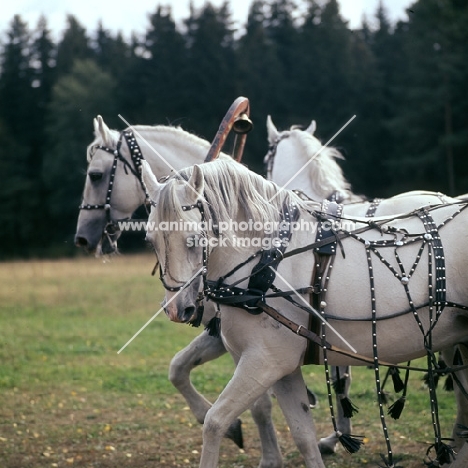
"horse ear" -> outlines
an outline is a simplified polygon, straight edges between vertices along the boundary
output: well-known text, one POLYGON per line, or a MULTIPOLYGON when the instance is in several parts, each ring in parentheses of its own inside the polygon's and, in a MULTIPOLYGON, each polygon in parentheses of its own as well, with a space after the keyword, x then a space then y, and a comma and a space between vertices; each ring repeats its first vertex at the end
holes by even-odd
POLYGON ((105 123, 101 115, 98 115, 96 119, 94 119, 94 125, 96 136, 100 134, 105 145, 110 146, 112 145, 112 140, 111 133, 109 128, 105 123))
POLYGON ((316 130, 316 121, 314 120, 312 120, 311 124, 309 126, 306 130, 306 132, 310 133, 311 135, 315 135, 314 134, 316 130))
POLYGON ((192 174, 188 182, 191 188, 190 190, 187 190, 188 195, 195 203, 199 198, 203 197, 204 187, 204 178, 203 173, 199 165, 194 165, 192 174))
POLYGON ((279 135, 279 133, 277 129, 272 120, 270 115, 267 116, 267 121, 266 125, 267 125, 268 140, 271 145, 273 145, 276 141, 279 135))
POLYGON ((143 159, 141 168, 142 172, 142 180, 151 199, 155 200, 162 184, 158 182, 147 161, 143 159))

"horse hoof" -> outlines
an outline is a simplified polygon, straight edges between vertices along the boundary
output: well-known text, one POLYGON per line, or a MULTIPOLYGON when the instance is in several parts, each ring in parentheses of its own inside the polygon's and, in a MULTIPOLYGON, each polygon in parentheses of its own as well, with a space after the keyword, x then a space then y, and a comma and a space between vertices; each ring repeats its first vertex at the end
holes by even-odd
POLYGON ((231 439, 239 448, 243 449, 244 447, 243 440, 242 427, 242 423, 240 419, 238 419, 232 423, 228 429, 228 430, 225 435, 225 437, 231 439))
POLYGON ((331 444, 325 439, 321 439, 318 444, 320 452, 323 455, 331 455, 335 454, 335 444, 331 444))

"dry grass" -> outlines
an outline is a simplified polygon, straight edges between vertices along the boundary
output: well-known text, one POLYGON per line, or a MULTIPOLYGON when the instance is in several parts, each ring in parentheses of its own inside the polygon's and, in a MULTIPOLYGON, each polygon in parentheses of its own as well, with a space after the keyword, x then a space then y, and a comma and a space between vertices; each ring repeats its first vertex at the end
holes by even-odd
MULTIPOLYGON (((158 309, 162 294, 158 281, 149 274, 153 266, 153 257, 149 255, 117 257, 107 264, 93 258, 53 261, 0 263, 0 468, 47 467, 197 467, 201 445, 201 430, 182 399, 166 379, 170 358, 200 332, 196 329, 171 323, 160 315, 121 355, 116 352, 158 309)), ((354 433, 366 435, 366 444, 359 453, 350 456, 341 449, 338 454, 325 459, 326 468, 351 468, 376 466, 385 451, 373 392, 372 373, 364 368, 354 370, 352 400, 361 410, 353 419, 354 433)), ((432 440, 427 394, 420 381, 420 375, 414 374, 408 399, 401 421, 388 420, 394 453, 403 457, 401 465, 407 468, 421 467, 425 451, 432 440)), ((259 440, 250 413, 242 415, 246 448, 243 452, 227 440, 223 441, 220 467, 254 468, 258 466, 260 454, 259 440)), ((193 375, 194 384, 213 401, 232 375, 233 367, 229 357, 225 356, 196 370, 193 375)), ((318 394, 321 404, 313 412, 319 435, 331 432, 321 368, 307 367, 303 371, 308 383, 318 394)), ((275 403, 274 416, 286 468, 303 468, 303 462, 294 445, 279 409, 275 403)), ((450 434, 454 410, 453 395, 440 391, 440 401, 443 435, 450 434)))

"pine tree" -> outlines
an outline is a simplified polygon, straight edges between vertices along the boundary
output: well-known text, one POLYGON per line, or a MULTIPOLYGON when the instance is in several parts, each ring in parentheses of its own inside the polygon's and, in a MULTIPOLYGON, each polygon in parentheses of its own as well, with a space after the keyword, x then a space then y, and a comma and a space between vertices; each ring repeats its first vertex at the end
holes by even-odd
POLYGON ((71 72, 75 60, 81 60, 91 58, 93 58, 93 52, 90 46, 86 30, 73 15, 67 15, 67 25, 63 36, 58 45, 57 56, 57 72, 59 76, 71 72))
POLYGON ((408 24, 402 24, 397 30, 405 61, 398 79, 395 92, 399 99, 398 111, 391 123, 391 129, 398 143, 390 164, 395 180, 399 181, 402 190, 415 187, 444 191, 452 195, 460 191, 465 192, 464 185, 458 183, 457 178, 468 181, 461 168, 467 168, 465 158, 467 147, 467 107, 466 86, 468 79, 466 62, 467 50, 466 43, 467 3, 453 0, 426 0, 417 2, 411 7, 414 13, 410 17, 408 24))
POLYGON ((190 119, 187 123, 189 129, 210 140, 214 137, 222 118, 233 101, 237 96, 237 90, 235 84, 235 74, 236 66, 234 48, 234 41, 231 16, 227 2, 217 9, 207 2, 198 14, 192 7, 190 16, 186 22, 187 30, 185 37, 187 49, 187 59, 184 77, 188 86, 182 91, 187 107, 190 111, 190 119))
POLYGON ((251 118, 254 124, 254 130, 248 137, 244 158, 251 168, 259 173, 263 172, 263 159, 267 150, 267 139, 265 122, 267 114, 271 114, 274 118, 280 114, 280 109, 277 105, 283 78, 281 65, 272 40, 268 36, 266 28, 268 23, 269 13, 269 7, 264 0, 257 0, 252 3, 249 11, 245 33, 238 39, 236 51, 238 65, 237 70, 237 83, 239 94, 250 98, 251 118))
POLYGON ((110 74, 117 79, 123 74, 127 65, 127 61, 130 55, 130 47, 125 41, 120 31, 114 37, 109 30, 105 29, 101 21, 99 22, 95 37, 91 42, 91 47, 94 52, 94 57, 96 62, 102 70, 110 74))
POLYGON ((40 234, 36 232, 41 209, 40 186, 34 164, 37 156, 35 149, 37 130, 36 123, 33 117, 37 115, 33 84, 34 80, 34 73, 31 67, 31 34, 27 25, 19 15, 15 15, 7 34, 8 40, 3 49, 1 58, 0 95, 0 131, 2 142, 0 153, 0 162, 3 182, 0 186, 0 241, 9 255, 14 254, 27 255, 28 249, 37 244, 40 234))
POLYGON ((105 116, 107 121, 112 122, 112 117, 117 115, 113 98, 116 84, 110 75, 104 72, 91 60, 77 60, 70 74, 62 76, 53 88, 52 99, 49 109, 50 117, 46 130, 48 138, 48 150, 44 157, 42 173, 48 192, 47 204, 50 218, 53 222, 55 239, 72 245, 73 234, 83 187, 85 170, 87 165, 86 156, 86 148, 93 138, 93 118, 98 114, 105 116))
POLYGON ((150 28, 147 32, 143 46, 143 57, 141 61, 140 68, 143 78, 143 85, 145 96, 145 105, 142 113, 144 121, 155 123, 171 123, 183 115, 186 110, 184 91, 187 85, 185 72, 186 58, 186 51, 183 35, 179 32, 173 19, 171 9, 160 6, 150 18, 150 28))

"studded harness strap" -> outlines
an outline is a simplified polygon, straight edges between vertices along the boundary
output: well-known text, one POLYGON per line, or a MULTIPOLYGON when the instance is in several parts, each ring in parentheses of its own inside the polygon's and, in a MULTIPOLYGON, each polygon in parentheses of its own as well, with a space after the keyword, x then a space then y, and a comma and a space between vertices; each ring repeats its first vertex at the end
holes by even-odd
MULTIPOLYGON (((275 270, 282 259, 292 234, 291 228, 293 223, 296 222, 299 216, 299 211, 296 205, 284 205, 282 211, 282 219, 280 223, 280 228, 277 241, 275 247, 271 249, 263 249, 253 254, 246 260, 216 281, 207 281, 208 289, 207 297, 218 303, 242 308, 255 315, 264 312, 257 304, 260 301, 264 302, 266 298, 279 297, 284 297, 294 293, 291 291, 284 292, 275 288, 272 294, 266 294, 268 290, 272 288, 273 283, 276 276, 275 270), (231 276, 242 267, 260 256, 258 263, 253 267, 252 271, 247 277, 237 281, 234 284, 228 285, 224 281, 231 276), (247 279, 250 279, 246 289, 235 286, 247 279)), ((308 292, 310 288, 304 288, 308 292)))

